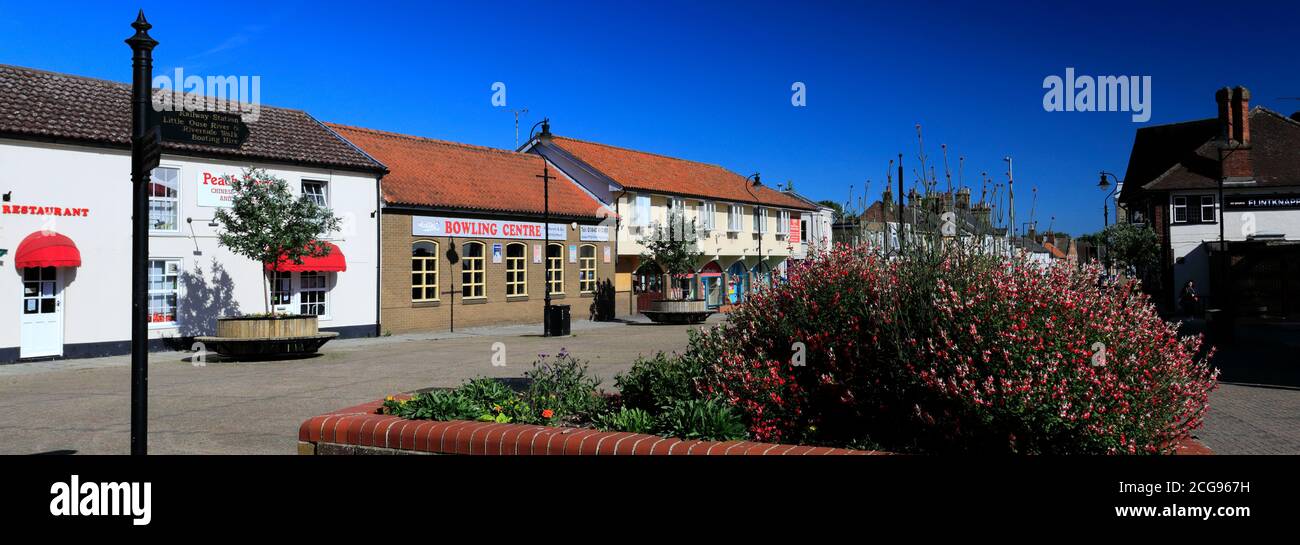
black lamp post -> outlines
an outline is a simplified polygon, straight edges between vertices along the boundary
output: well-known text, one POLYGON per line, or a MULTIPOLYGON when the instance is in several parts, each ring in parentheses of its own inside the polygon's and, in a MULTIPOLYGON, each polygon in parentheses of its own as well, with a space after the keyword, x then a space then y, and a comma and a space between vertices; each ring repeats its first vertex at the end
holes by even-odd
MULTIPOLYGON (((1113 174, 1101 170, 1099 182, 1097 186, 1099 190, 1104 191, 1110 189, 1109 193, 1103 198, 1103 228, 1108 227, 1108 221, 1109 201, 1115 194, 1122 182, 1113 174), (1111 188, 1108 176, 1115 180, 1115 187, 1111 188)), ((1117 207, 1117 222, 1119 218, 1118 215, 1118 204, 1117 207)))
POLYGON ((146 138, 150 128, 150 109, 152 105, 152 51, 158 42, 149 36, 148 30, 152 28, 141 10, 136 21, 131 25, 137 32, 125 41, 133 51, 132 132, 132 278, 131 285, 132 301, 131 324, 131 455, 143 455, 147 454, 147 383, 148 363, 147 338, 148 240, 149 188, 152 165, 156 165, 158 150, 156 140, 151 153, 146 153, 146 138))
MULTIPOLYGON (((767 274, 764 257, 762 250, 762 243, 763 237, 762 228, 765 227, 765 222, 759 216, 759 207, 756 203, 754 207, 755 218, 759 218, 758 241, 758 254, 760 274, 767 274)), ((759 201, 752 188, 761 185, 760 174, 757 172, 745 178, 746 182, 745 187, 755 202, 759 201), (749 182, 752 178, 752 184, 749 182)))
MULTIPOLYGON (((548 160, 543 155, 543 174, 535 176, 543 180, 544 190, 544 242, 543 259, 545 284, 544 295, 544 336, 551 336, 555 325, 551 323, 551 303, 550 250, 549 182, 550 178, 548 160)), ((530 133, 530 142, 537 128, 541 126, 541 137, 550 137, 549 118, 546 118, 534 125, 530 133)))

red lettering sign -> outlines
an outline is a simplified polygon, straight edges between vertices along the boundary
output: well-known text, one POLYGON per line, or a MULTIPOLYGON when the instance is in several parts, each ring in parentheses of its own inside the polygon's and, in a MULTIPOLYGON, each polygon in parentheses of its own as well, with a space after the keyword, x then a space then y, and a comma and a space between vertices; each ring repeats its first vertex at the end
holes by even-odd
POLYGON ((61 216, 72 217, 88 217, 89 213, 89 208, 69 208, 54 206, 41 206, 4 204, 0 209, 0 213, 7 215, 61 216))

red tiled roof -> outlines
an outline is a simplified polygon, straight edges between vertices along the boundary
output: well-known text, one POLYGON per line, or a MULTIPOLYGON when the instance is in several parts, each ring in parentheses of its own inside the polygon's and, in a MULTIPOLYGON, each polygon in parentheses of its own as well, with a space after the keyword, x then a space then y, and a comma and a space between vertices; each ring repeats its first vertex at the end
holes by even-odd
MULTIPOLYGON (((381 185, 385 201, 390 204, 542 215, 544 194, 542 178, 544 159, 537 155, 328 123, 326 125, 389 168, 390 173, 382 179, 381 185)), ((598 211, 602 205, 556 169, 551 167, 550 210, 552 214, 576 217, 602 217, 598 211)))
POLYGON ((678 195, 710 198, 738 202, 755 203, 804 210, 816 210, 801 199, 765 186, 753 187, 753 197, 745 187, 750 183, 746 178, 719 166, 565 137, 554 136, 550 142, 596 169, 629 190, 655 191, 678 195))

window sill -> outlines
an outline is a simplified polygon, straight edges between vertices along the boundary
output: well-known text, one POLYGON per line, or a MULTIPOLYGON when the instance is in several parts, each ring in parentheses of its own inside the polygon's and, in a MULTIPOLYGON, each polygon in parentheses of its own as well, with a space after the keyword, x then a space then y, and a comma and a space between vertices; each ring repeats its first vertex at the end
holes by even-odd
POLYGON ((522 294, 520 295, 506 295, 507 302, 515 302, 528 301, 530 297, 526 294, 522 294))
POLYGON ((428 308, 437 307, 441 305, 440 300, 433 300, 429 301, 411 301, 411 308, 428 308))
POLYGON ((151 330, 174 329, 179 328, 179 322, 167 322, 165 323, 148 323, 148 329, 151 330))
POLYGON ((462 298, 462 305, 473 305, 486 304, 490 301, 485 297, 475 297, 471 298, 462 298))

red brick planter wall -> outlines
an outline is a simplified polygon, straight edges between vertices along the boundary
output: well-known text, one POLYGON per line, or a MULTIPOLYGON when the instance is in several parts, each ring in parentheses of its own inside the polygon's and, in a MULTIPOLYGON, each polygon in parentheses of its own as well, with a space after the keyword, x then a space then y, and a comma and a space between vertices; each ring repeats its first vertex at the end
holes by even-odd
MULTIPOLYGON (((299 454, 381 454, 408 453, 476 455, 882 455, 888 452, 735 441, 722 442, 690 440, 621 432, 602 432, 589 429, 463 421, 406 420, 395 416, 379 414, 383 399, 310 418, 299 429, 299 454)), ((1176 455, 1206 455, 1214 453, 1198 440, 1188 439, 1177 446, 1176 455)))
POLYGON ((299 454, 355 453, 415 453, 481 455, 764 455, 861 455, 888 454, 882 452, 737 441, 722 442, 690 440, 620 432, 604 432, 588 429, 462 421, 407 420, 395 416, 378 414, 384 401, 380 400, 314 417, 304 422, 299 429, 299 454))

